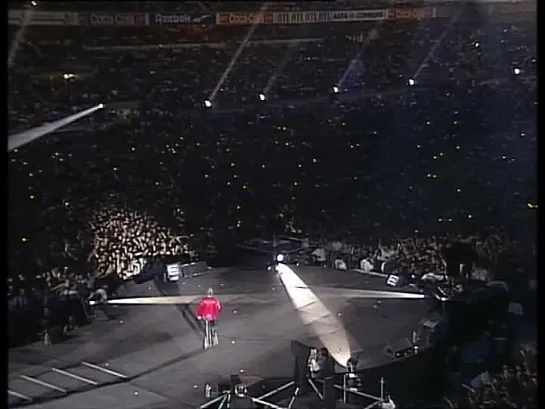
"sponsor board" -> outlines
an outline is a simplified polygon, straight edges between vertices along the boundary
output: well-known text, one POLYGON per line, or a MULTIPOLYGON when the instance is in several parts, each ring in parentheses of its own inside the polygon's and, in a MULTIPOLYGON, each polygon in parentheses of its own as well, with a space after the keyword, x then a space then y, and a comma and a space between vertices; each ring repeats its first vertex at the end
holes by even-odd
POLYGON ((90 13, 84 17, 83 21, 87 24, 94 26, 139 26, 148 25, 148 15, 143 13, 90 13))
POLYGON ((489 5, 489 14, 499 13, 500 14, 509 14, 528 13, 533 12, 533 13, 537 12, 537 4, 528 2, 522 2, 518 3, 495 4, 489 5))
POLYGON ((37 11, 33 9, 26 10, 8 10, 8 25, 24 25, 22 24, 33 26, 48 26, 77 25, 78 23, 77 13, 67 12, 59 12, 37 11))
POLYGON ((330 12, 330 22, 347 22, 370 21, 378 21, 386 19, 386 10, 347 10, 345 11, 334 11, 330 12))
POLYGON ((259 23, 266 24, 273 24, 273 13, 262 13, 256 12, 248 13, 230 12, 225 13, 216 13, 216 24, 221 25, 250 25, 259 23))
POLYGON ((397 9, 388 9, 388 19, 397 20, 416 20, 427 19, 436 17, 436 8, 427 8, 397 9))
POLYGON ((306 24, 321 23, 330 22, 331 11, 306 11, 304 12, 277 12, 273 13, 273 24, 306 24))
POLYGON ((206 14, 186 13, 155 13, 151 14, 149 20, 150 24, 167 25, 174 25, 178 24, 183 25, 202 25, 215 24, 216 20, 215 14, 211 13, 206 14))

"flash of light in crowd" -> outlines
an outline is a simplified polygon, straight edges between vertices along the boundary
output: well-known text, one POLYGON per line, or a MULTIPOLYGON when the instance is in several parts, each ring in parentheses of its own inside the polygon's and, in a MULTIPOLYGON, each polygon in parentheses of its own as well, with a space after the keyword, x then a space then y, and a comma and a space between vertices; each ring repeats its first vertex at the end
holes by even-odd
POLYGON ((51 133, 97 111, 104 108, 104 104, 101 103, 93 107, 59 120, 50 123, 46 123, 38 127, 16 134, 10 135, 8 139, 8 153, 20 147, 29 143, 34 140, 51 133))
POLYGON ((211 107, 218 92, 226 80, 229 74, 235 65, 240 55, 249 42, 250 39, 258 26, 261 22, 263 18, 263 12, 268 8, 268 3, 264 3, 261 7, 256 19, 246 34, 243 40, 237 49, 220 78, 218 82, 209 97, 205 102, 205 107, 211 107))

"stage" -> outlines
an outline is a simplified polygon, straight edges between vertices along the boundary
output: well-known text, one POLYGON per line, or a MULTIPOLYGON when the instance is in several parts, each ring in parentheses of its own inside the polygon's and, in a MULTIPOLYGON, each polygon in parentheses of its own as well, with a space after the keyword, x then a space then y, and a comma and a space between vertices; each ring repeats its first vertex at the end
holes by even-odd
POLYGON ((375 277, 352 271, 339 271, 314 267, 292 267, 328 312, 329 317, 305 317, 297 310, 276 273, 259 270, 224 269, 174 283, 126 283, 118 297, 151 297, 183 295, 198 301, 210 286, 224 303, 224 309, 218 322, 219 345, 207 351, 202 350, 202 335, 194 317, 195 305, 130 305, 110 306, 116 318, 110 321, 98 322, 74 331, 65 342, 47 347, 39 343, 9 351, 9 407, 27 405, 32 408, 145 408, 150 409, 195 408, 204 402, 204 384, 217 384, 236 374, 247 384, 261 383, 266 379, 291 377, 293 360, 290 350, 290 340, 297 340, 307 345, 321 346, 325 335, 337 331, 331 320, 342 324, 351 354, 359 359, 359 369, 379 366, 394 360, 384 349, 388 343, 411 337, 411 333, 429 313, 429 305, 422 299, 360 299, 356 290, 408 291, 385 286, 383 277, 375 277))

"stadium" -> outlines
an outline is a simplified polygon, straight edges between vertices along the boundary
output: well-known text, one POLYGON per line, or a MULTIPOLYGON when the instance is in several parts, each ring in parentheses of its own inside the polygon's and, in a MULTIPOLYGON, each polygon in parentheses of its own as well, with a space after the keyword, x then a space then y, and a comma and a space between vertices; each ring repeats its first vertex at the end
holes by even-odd
POLYGON ((48 408, 68 407, 179 408, 421 408, 536 407, 537 386, 536 305, 537 164, 536 3, 531 1, 493 2, 338 1, 332 2, 8 2, 8 264, 9 407, 48 408), (218 303, 218 317, 201 317, 201 303, 212 296, 218 303))

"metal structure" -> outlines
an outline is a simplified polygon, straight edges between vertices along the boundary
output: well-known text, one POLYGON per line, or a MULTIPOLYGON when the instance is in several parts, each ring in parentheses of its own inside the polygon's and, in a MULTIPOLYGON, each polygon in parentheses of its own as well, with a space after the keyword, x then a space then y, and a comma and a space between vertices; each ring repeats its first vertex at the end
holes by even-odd
MULTIPOLYGON (((299 395, 300 387, 296 386, 295 381, 291 381, 257 397, 250 397, 253 402, 268 408, 277 409, 292 409, 299 395), (294 386, 295 388, 288 401, 286 407, 266 400, 294 386)), ((377 408, 385 402, 384 378, 380 378, 380 396, 373 395, 348 387, 348 381, 349 373, 343 374, 343 385, 334 384, 334 388, 343 392, 342 402, 346 404, 349 403, 349 395, 351 394, 357 397, 374 400, 371 404, 367 405, 362 409, 368 409, 377 408)), ((231 400, 231 392, 227 391, 199 406, 199 409, 205 409, 215 407, 212 405, 218 405, 217 409, 223 409, 227 408, 231 400)), ((307 379, 311 388, 319 399, 323 402, 323 396, 315 380, 308 378, 307 379)))

